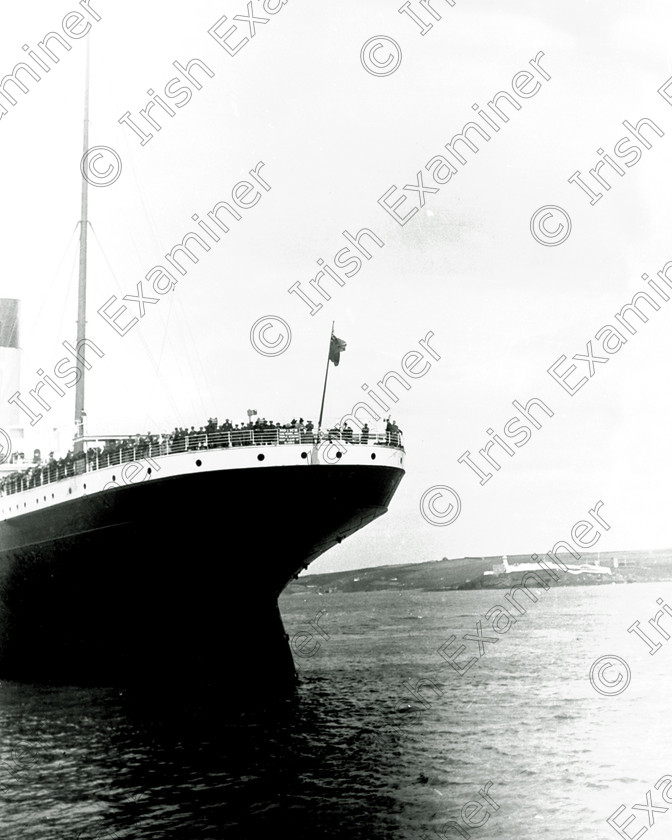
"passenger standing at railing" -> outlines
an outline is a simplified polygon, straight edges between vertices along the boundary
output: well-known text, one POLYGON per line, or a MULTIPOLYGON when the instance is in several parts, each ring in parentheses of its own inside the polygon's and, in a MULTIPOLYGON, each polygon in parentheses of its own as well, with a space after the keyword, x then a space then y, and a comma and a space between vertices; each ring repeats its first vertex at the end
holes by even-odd
POLYGON ((221 426, 220 429, 224 436, 223 446, 227 447, 231 445, 231 434, 233 427, 231 423, 230 419, 227 418, 221 426))
POLYGON ((288 442, 293 443, 300 443, 300 427, 298 422, 294 418, 290 425, 290 436, 288 442))
POLYGON ((314 426, 311 420, 308 420, 305 426, 305 432, 302 436, 302 443, 314 443, 313 432, 314 426))
POLYGON ((360 440, 363 445, 365 445, 368 443, 369 433, 369 429, 368 424, 365 423, 361 430, 360 440))

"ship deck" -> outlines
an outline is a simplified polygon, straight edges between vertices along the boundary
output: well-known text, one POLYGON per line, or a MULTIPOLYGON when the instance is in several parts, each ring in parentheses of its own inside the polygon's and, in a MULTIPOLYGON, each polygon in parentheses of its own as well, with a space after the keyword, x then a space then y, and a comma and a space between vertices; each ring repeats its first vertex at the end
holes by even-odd
POLYGON ((161 677, 173 671, 205 674, 216 681, 240 680, 248 686, 264 681, 286 681, 293 668, 276 602, 285 585, 314 559, 386 512, 403 474, 404 449, 375 441, 364 443, 323 441, 318 445, 292 443, 223 447, 150 455, 88 471, 2 497, 0 527, 0 677, 41 681, 114 684, 161 677), (134 475, 125 482, 124 468, 134 475))

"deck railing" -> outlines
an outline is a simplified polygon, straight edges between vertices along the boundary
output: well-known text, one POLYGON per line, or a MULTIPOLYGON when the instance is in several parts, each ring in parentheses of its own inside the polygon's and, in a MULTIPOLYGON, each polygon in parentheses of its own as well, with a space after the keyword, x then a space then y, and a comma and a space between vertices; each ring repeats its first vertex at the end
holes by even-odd
POLYGON ((211 433, 196 433, 177 437, 171 436, 155 441, 133 443, 126 441, 112 450, 93 450, 63 459, 32 467, 22 472, 11 473, 0 481, 0 496, 7 496, 26 490, 48 485, 66 478, 113 466, 184 452, 250 446, 306 445, 311 446, 325 442, 341 442, 347 445, 385 446, 403 449, 403 441, 401 432, 370 433, 355 433, 351 430, 339 431, 321 431, 320 433, 281 428, 264 430, 244 429, 211 433))

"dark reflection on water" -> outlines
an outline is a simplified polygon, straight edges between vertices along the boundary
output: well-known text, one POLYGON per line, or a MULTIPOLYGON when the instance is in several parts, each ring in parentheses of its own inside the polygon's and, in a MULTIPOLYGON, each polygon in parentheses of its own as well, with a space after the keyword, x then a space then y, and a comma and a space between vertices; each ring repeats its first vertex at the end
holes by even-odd
POLYGON ((69 688, 53 689, 5 683, 0 686, 2 816, 0 822, 3 837, 97 840, 108 838, 184 838, 259 837, 284 829, 294 837, 390 837, 394 835, 392 815, 398 806, 386 796, 374 795, 364 785, 370 762, 361 743, 354 754, 346 739, 334 740, 332 728, 324 724, 329 698, 313 692, 310 700, 299 692, 286 701, 244 713, 225 711, 220 704, 195 699, 168 701, 169 687, 162 698, 124 694, 113 690, 69 688))
MULTIPOLYGON (((281 605, 288 633, 314 633, 298 662, 302 681, 293 697, 272 705, 272 684, 258 709, 243 714, 228 712, 224 701, 176 678, 147 697, 115 691, 0 684, 0 838, 10 840, 177 840, 344 838, 368 840, 434 840, 465 836, 447 826, 489 781, 496 807, 483 825, 469 830, 469 840, 533 840, 607 836, 606 818, 622 803, 637 802, 670 767, 661 748, 672 739, 668 676, 672 646, 654 655, 626 629, 635 618, 653 615, 658 597, 672 603, 672 583, 542 590, 497 642, 490 642, 478 662, 461 678, 436 652, 452 636, 461 641, 503 596, 502 592, 394 592, 285 596, 281 605), (608 698, 596 692, 587 680, 591 663, 606 652, 625 656, 632 669, 632 683, 623 695, 608 698), (309 624, 320 610, 321 635, 309 624)), ((479 655, 473 640, 460 659, 479 655)), ((268 652, 259 651, 260 670, 268 652)))

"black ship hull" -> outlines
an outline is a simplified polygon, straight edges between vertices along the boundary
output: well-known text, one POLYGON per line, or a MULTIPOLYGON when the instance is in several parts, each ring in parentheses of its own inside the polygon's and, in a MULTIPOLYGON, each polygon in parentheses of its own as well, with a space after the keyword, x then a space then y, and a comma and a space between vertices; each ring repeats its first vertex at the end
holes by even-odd
POLYGON ((50 683, 139 685, 203 681, 220 687, 231 700, 275 691, 295 680, 295 670, 276 601, 286 584, 313 559, 385 512, 404 471, 398 467, 340 463, 333 465, 223 469, 167 477, 80 496, 0 522, 0 677, 50 683))

